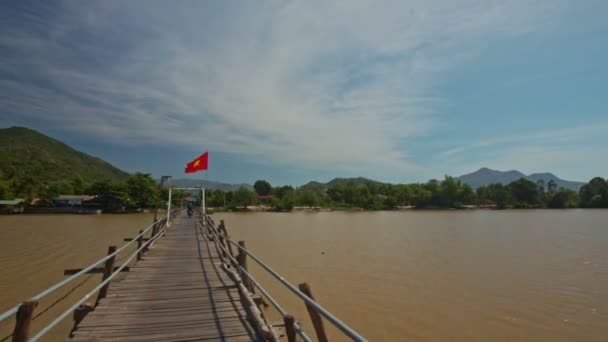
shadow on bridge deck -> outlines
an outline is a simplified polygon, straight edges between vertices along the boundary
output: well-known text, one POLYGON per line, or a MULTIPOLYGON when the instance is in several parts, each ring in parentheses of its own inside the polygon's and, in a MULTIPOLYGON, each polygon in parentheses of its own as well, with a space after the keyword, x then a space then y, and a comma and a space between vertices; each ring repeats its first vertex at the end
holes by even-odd
POLYGON ((198 225, 194 217, 189 218, 183 213, 174 220, 164 237, 158 240, 142 260, 133 265, 123 279, 111 284, 107 297, 101 301, 94 311, 88 314, 79 324, 70 341, 93 341, 106 340, 129 341, 189 341, 198 340, 251 341, 257 339, 255 331, 248 321, 246 312, 242 304, 238 287, 222 268, 220 257, 198 225))

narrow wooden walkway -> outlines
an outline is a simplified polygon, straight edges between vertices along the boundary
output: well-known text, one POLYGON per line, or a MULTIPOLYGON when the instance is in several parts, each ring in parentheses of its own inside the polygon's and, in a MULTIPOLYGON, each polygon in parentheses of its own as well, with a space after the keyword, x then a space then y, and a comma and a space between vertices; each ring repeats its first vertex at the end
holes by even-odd
POLYGON ((111 283, 107 298, 103 299, 94 311, 88 314, 79 325, 71 341, 256 341, 255 332, 246 317, 246 312, 241 302, 238 287, 222 268, 220 259, 215 248, 211 248, 211 244, 195 223, 195 217, 190 218, 183 212, 173 222, 166 235, 158 240, 142 260, 133 265, 123 280, 111 283))

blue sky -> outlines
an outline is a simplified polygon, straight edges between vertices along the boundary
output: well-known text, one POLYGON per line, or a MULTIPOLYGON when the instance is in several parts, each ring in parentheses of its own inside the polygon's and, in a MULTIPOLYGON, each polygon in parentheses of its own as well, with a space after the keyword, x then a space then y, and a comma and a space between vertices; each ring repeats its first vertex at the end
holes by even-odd
POLYGON ((604 1, 347 1, 134 1, 2 2, 0 14, 0 127, 27 126, 57 138, 81 150, 103 158, 128 171, 141 171, 182 178, 184 164, 204 151, 210 151, 210 171, 202 178, 228 182, 252 182, 262 177, 276 184, 301 184, 313 179, 323 181, 339 176, 362 176, 392 182, 412 182, 471 172, 483 166, 504 170, 517 169, 525 173, 550 171, 565 179, 586 180, 597 175, 607 177, 608 98, 605 84, 608 79, 608 4, 604 1))

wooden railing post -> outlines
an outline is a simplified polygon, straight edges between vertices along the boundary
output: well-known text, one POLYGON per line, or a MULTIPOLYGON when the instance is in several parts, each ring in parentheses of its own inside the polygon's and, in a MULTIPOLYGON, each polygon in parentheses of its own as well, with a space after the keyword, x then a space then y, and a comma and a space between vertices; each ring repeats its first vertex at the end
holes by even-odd
MULTIPOLYGON (((223 233, 227 239, 229 239, 229 235, 227 231, 226 224, 225 226, 224 220, 220 220, 219 231, 223 233)), ((232 246, 233 245, 229 242, 231 241, 226 241, 227 243, 228 250, 231 256, 234 257, 235 257, 232 246)))
MULTIPOLYGON (((155 223, 152 228, 150 235, 150 240, 155 234, 156 227, 158 224, 159 223, 155 223)), ((144 255, 149 249, 149 243, 150 242, 146 242, 143 251, 144 255)), ((149 241, 149 239, 147 240, 148 241, 149 241)))
POLYGON ((34 309, 38 306, 38 301, 24 301, 19 307, 16 316, 16 321, 12 337, 12 342, 25 342, 29 340, 30 331, 30 327, 33 315, 34 309))
POLYGON ((287 314, 284 317, 285 330, 288 341, 289 342, 295 342, 296 340, 296 333, 294 323, 295 325, 295 321, 293 316, 287 314))
MULTIPOLYGON (((113 272, 115 259, 115 256, 114 256, 106 260, 103 275, 102 281, 104 281, 109 277, 110 277, 113 272)), ((100 300, 106 297, 109 287, 109 283, 106 283, 99 291, 98 296, 95 304, 95 308, 98 305, 100 300)), ((109 255, 115 252, 117 248, 116 246, 109 246, 108 251, 108 255, 109 255)))
MULTIPOLYGON (((240 266, 246 271, 248 271, 247 262, 247 253, 240 249, 239 250, 238 254, 236 258, 240 266)), ((246 288, 252 293, 254 293, 254 290, 250 280, 249 277, 242 272, 238 272, 242 274, 241 275, 242 280, 246 288)), ((246 245, 245 241, 239 241, 238 244, 244 249, 246 249, 246 245)))
POLYGON ((71 331, 69 336, 72 337, 77 328, 78 324, 85 318, 88 313, 94 310, 94 306, 89 303, 84 303, 74 310, 73 315, 74 324, 71 331))
MULTIPOLYGON (((319 342, 328 342, 328 338, 326 333, 324 327, 323 321, 321 315, 317 312, 315 308, 307 303, 305 303, 315 330, 319 342)), ((302 292, 311 299, 315 300, 312 294, 310 287, 307 283, 299 284, 299 288, 301 292, 302 292)))
POLYGON ((137 249, 138 247, 137 261, 140 261, 144 252, 141 248, 143 244, 143 230, 140 230, 139 233, 138 244, 137 249))
POLYGON ((224 249, 222 249, 222 254, 223 258, 227 258, 228 256, 225 250, 226 246, 226 242, 224 236, 225 235, 222 231, 222 228, 223 222, 222 220, 219 227, 218 226, 219 238, 220 242, 224 249))
POLYGON ((153 225, 152 230, 150 234, 150 238, 151 238, 156 235, 157 228, 159 224, 158 222, 153 225))

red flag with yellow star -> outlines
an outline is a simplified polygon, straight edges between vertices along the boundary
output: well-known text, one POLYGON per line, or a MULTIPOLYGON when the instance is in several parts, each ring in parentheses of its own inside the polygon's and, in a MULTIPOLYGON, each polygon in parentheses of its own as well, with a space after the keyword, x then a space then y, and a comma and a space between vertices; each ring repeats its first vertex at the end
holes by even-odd
POLYGON ((192 173, 203 170, 207 170, 208 168, 208 152, 206 152, 194 160, 188 163, 185 169, 185 173, 192 173))

